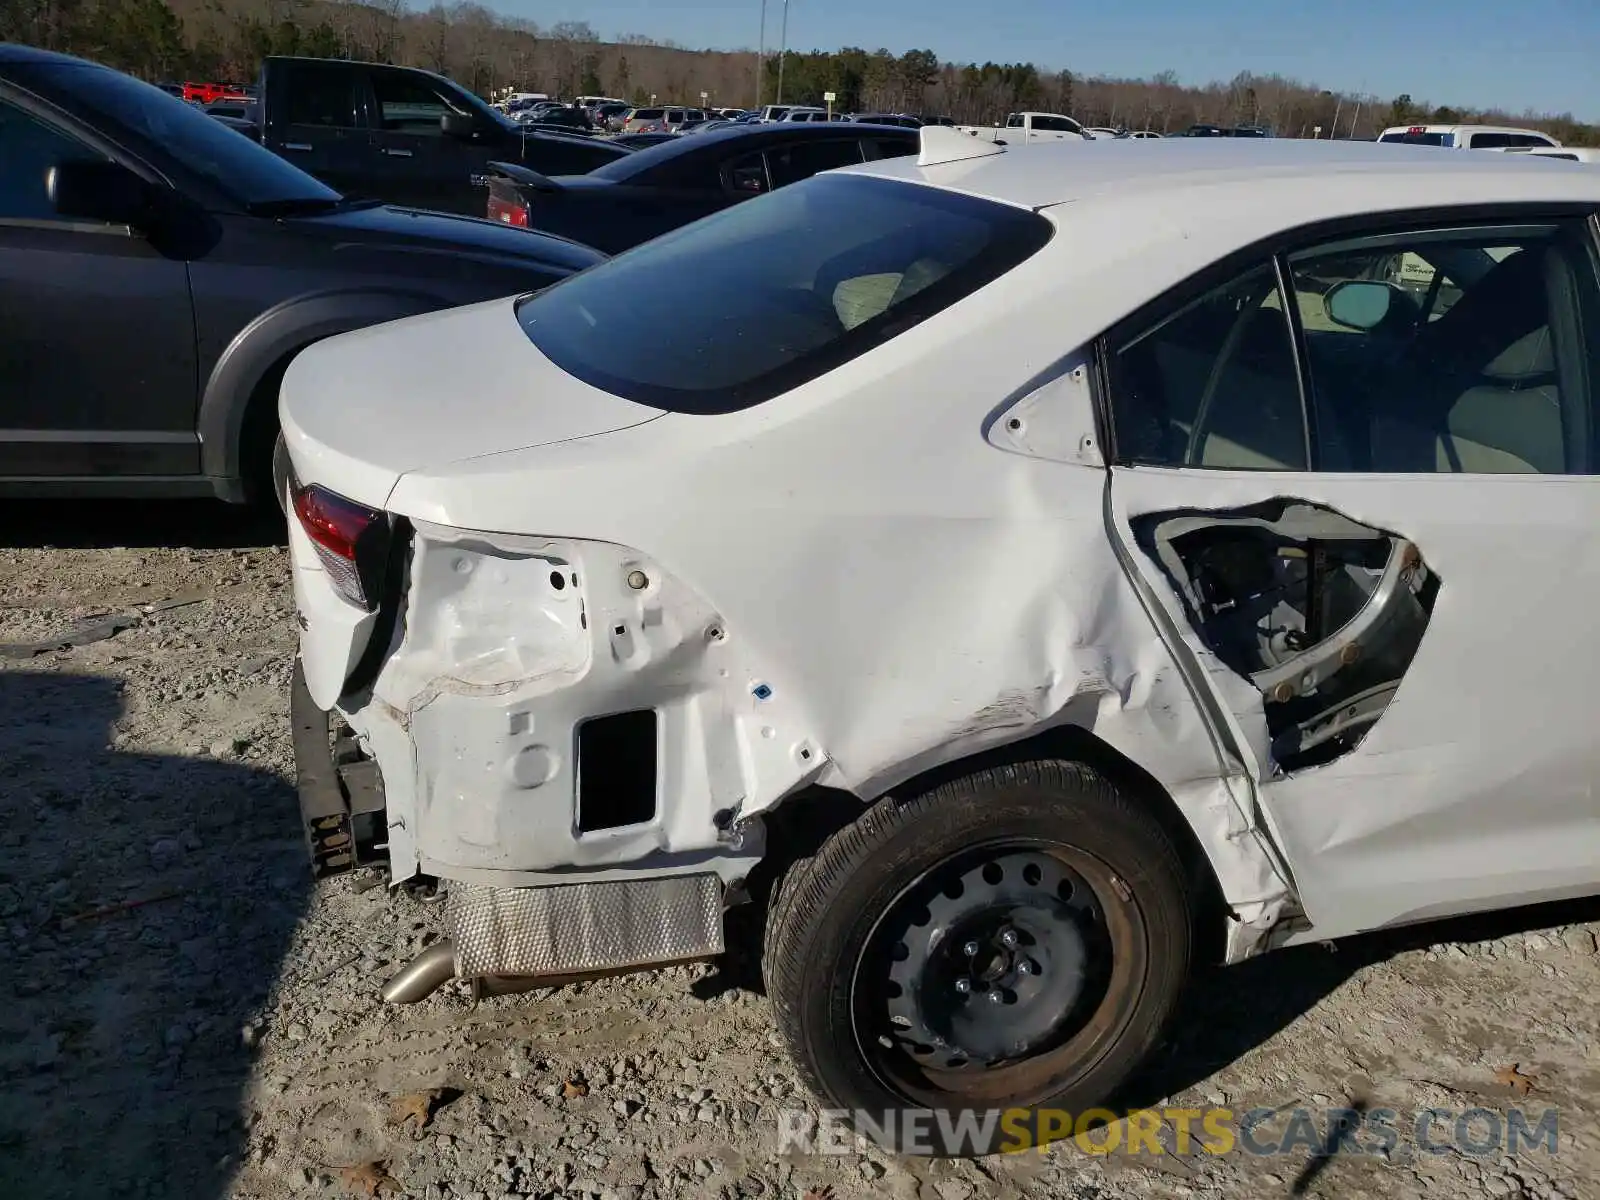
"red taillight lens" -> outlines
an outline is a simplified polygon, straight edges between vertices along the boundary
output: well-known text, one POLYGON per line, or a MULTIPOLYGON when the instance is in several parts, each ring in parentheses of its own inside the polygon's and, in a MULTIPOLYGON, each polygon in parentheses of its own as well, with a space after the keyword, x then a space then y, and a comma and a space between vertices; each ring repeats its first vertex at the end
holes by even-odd
POLYGON ((519 228, 529 228, 530 216, 528 207, 524 204, 507 201, 491 195, 488 200, 487 213, 488 218, 519 228))
POLYGON ((334 587, 345 600, 369 611, 375 607, 388 539, 388 526, 384 514, 355 503, 316 485, 309 485, 294 489, 293 506, 297 519, 311 541, 334 587))

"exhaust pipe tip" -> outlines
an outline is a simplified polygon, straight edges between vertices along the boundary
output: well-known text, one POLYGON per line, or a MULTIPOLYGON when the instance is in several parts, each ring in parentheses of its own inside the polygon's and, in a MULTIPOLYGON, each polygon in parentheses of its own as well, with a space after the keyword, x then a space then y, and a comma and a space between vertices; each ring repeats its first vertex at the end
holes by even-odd
POLYGON ((382 999, 389 1003, 414 1003, 423 1000, 456 975, 454 946, 447 938, 434 944, 423 951, 384 984, 381 990, 382 999))

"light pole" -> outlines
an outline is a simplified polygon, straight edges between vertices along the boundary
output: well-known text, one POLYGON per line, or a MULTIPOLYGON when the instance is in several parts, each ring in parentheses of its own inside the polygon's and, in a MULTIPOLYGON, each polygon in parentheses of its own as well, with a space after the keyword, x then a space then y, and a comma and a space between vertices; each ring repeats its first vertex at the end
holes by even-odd
POLYGON ((766 0, 761 0, 760 11, 760 29, 758 41, 758 52, 756 68, 756 80, 755 109, 760 110, 763 84, 764 50, 766 0))
POLYGON ((786 29, 789 0, 783 0, 780 39, 780 62, 776 88, 775 104, 781 105, 784 67, 784 59, 786 55, 786 29))

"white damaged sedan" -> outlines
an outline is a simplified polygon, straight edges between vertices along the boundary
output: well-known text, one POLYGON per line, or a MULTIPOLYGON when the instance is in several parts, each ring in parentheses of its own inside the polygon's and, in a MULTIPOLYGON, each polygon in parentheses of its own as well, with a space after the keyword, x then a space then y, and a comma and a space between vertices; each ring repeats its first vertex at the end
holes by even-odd
POLYGON ((1428 918, 1600 891, 1599 747, 1586 701, 1600 653, 1584 632, 1600 582, 1600 174, 1520 157, 1288 140, 1115 142, 1008 149, 930 127, 919 155, 833 171, 702 220, 540 292, 332 338, 294 359, 282 388, 301 655, 293 706, 303 814, 318 872, 386 864, 394 883, 444 889, 449 935, 386 984, 389 1000, 417 1000, 454 976, 490 992, 721 954, 728 906, 749 902, 764 916, 764 978, 786 1041, 818 1096, 847 1111, 1083 1108, 1108 1100, 1160 1040, 1191 966, 1428 918))

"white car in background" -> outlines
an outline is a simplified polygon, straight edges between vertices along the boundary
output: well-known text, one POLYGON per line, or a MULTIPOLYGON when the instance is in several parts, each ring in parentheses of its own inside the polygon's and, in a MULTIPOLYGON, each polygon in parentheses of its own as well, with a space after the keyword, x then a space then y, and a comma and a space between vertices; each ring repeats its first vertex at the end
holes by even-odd
MULTIPOLYGON (((281 387, 301 649, 293 702, 302 807, 319 870, 385 863, 394 881, 444 886, 447 936, 388 983, 388 998, 414 1001, 454 976, 488 992, 720 954, 726 906, 752 900, 765 923, 764 971, 776 1018, 807 1081, 826 1104, 847 1110, 1089 1108, 1111 1096, 1163 1036, 1192 965, 1431 918, 1600 891, 1592 689, 1600 648, 1587 634, 1600 578, 1600 284, 1595 267, 1600 175, 1401 147, 1272 139, 1014 149, 927 127, 920 154, 832 171, 689 225, 543 291, 335 336, 296 356, 281 387)), ((994 1126, 978 1124, 965 1151, 993 1149, 994 1126)))
POLYGON ((1562 145, 1557 139, 1540 131, 1522 128, 1474 125, 1420 124, 1385 128, 1379 135, 1378 142, 1420 145, 1458 149, 1558 148, 1562 145))
POLYGON ((1003 125, 985 126, 953 126, 961 133, 1003 146, 1045 142, 1094 140, 1094 135, 1073 118, 1060 114, 1028 111, 1009 113, 1003 125))

